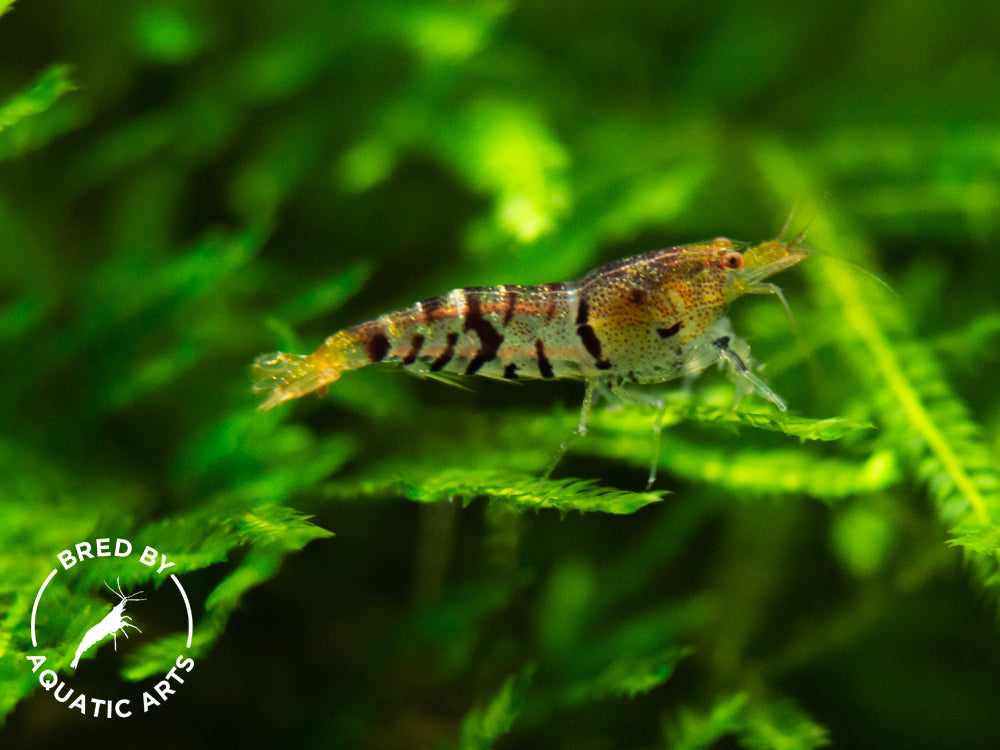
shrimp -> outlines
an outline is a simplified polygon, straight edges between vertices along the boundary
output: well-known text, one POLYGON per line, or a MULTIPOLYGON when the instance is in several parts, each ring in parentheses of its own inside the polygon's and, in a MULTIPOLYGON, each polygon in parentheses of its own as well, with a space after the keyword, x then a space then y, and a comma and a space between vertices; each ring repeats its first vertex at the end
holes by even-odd
MULTIPOLYGON (((585 434, 595 393, 610 394, 630 402, 662 404, 662 399, 651 400, 632 386, 658 384, 682 377, 690 379, 716 362, 724 366, 737 384, 737 399, 752 391, 785 411, 785 403, 754 371, 760 364, 751 358, 749 343, 735 335, 726 313, 731 302, 747 294, 773 294, 789 309, 780 288, 765 280, 814 252, 801 243, 802 235, 789 243, 778 239, 752 245, 723 238, 666 248, 608 263, 573 281, 527 286, 512 285, 460 288, 336 332, 311 354, 270 353, 257 357, 251 370, 254 391, 267 394, 259 409, 267 409, 329 386, 345 372, 376 363, 393 363, 419 376, 476 375, 506 380, 571 378, 585 381, 585 394, 578 426, 546 470, 546 477, 572 442, 585 434)), ((655 481, 656 456, 649 481, 655 481)), ((658 437, 662 413, 653 430, 658 437)))
POLYGON ((123 614, 126 604, 130 601, 145 601, 136 597, 143 591, 127 596, 121 591, 120 578, 117 582, 117 592, 105 582, 107 587, 121 599, 102 620, 87 631, 76 650, 70 666, 75 669, 78 665, 81 657, 85 652, 111 634, 117 651, 116 635, 119 630, 128 638, 126 627, 131 627, 141 632, 139 628, 131 623, 131 617, 123 614))

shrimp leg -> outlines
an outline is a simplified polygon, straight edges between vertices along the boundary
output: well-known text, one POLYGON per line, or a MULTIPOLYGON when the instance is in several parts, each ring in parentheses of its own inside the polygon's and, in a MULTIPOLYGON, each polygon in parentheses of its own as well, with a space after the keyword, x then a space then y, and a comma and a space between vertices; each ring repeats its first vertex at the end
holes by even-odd
POLYGON ((562 442, 540 478, 548 479, 553 471, 569 448, 578 440, 587 434, 590 413, 592 408, 597 383, 596 379, 586 379, 585 384, 585 393, 577 427, 571 435, 562 442))

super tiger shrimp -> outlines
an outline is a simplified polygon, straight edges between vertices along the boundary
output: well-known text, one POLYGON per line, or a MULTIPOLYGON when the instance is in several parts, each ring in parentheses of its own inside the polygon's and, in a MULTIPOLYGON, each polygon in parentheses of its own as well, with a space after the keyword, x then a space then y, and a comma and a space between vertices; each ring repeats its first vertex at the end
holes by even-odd
MULTIPOLYGON (((512 285, 460 288, 339 331, 326 339, 314 353, 303 355, 278 352, 258 356, 252 367, 254 390, 268 394, 261 410, 327 387, 345 372, 376 363, 394 363, 415 374, 428 377, 476 375, 505 380, 571 378, 584 380, 586 389, 577 429, 562 445, 545 473, 546 477, 571 443, 585 434, 595 393, 609 393, 624 400, 662 406, 662 401, 630 387, 657 384, 681 377, 691 378, 716 362, 727 368, 737 387, 736 398, 752 391, 785 411, 785 402, 753 371, 761 366, 751 357, 749 343, 735 335, 726 313, 731 302, 747 294, 774 294, 788 307, 780 288, 764 280, 815 252, 801 244, 801 235, 791 242, 772 240, 752 246, 725 238, 662 249, 605 264, 573 281, 527 286, 512 285)), ((660 418, 654 426, 654 457, 648 483, 655 481, 660 418)))

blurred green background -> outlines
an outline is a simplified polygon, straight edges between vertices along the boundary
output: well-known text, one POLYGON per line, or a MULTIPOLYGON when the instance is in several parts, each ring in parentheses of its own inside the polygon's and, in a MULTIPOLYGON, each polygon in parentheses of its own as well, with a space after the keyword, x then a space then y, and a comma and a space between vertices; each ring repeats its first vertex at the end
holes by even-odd
MULTIPOLYGON (((995 748, 1000 738, 995 582, 1000 520, 997 248, 1000 232, 1000 16, 993 2, 733 3, 538 0, 29 2, 0 3, 0 486, 0 732, 5 748, 96 740, 146 747, 271 746, 398 748, 847 747, 995 748), (797 318, 793 327, 775 299, 741 299, 732 316, 800 425, 748 401, 753 416, 731 416, 731 385, 711 372, 673 413, 662 443, 658 494, 643 493, 653 412, 638 406, 594 417, 594 430, 565 457, 551 484, 533 481, 576 421, 580 384, 473 382, 469 392, 371 367, 343 378, 327 396, 256 413, 246 368, 261 351, 310 351, 336 329, 459 286, 567 280, 616 257, 722 235, 756 242, 776 235, 794 210, 787 236, 803 231, 823 253, 778 278, 797 318), (191 687, 150 715, 115 722, 78 716, 41 691, 26 659, 30 605, 57 551, 87 538, 140 537, 176 552, 200 629, 191 687)), ((164 655, 118 643, 127 679, 164 655)), ((64 591, 109 605, 97 573, 64 591)), ((93 694, 112 694, 126 684, 116 667, 94 677, 93 694)), ((67 640, 83 632, 68 618, 51 623, 67 640)))

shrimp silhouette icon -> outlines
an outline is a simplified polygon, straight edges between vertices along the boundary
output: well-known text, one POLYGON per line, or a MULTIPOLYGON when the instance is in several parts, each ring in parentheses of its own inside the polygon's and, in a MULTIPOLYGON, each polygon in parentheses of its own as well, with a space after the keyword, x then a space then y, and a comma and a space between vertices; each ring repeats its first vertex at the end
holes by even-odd
POLYGON ((110 634, 113 638, 115 648, 117 652, 117 644, 116 635, 119 630, 128 638, 126 628, 130 627, 142 632, 137 626, 131 623, 131 617, 123 614, 127 603, 131 601, 145 601, 136 597, 144 591, 127 596, 121 591, 120 579, 116 579, 117 591, 105 582, 106 587, 120 598, 120 602, 113 606, 112 610, 99 622, 87 631, 76 650, 74 658, 70 666, 75 669, 78 665, 81 656, 104 639, 110 634))

